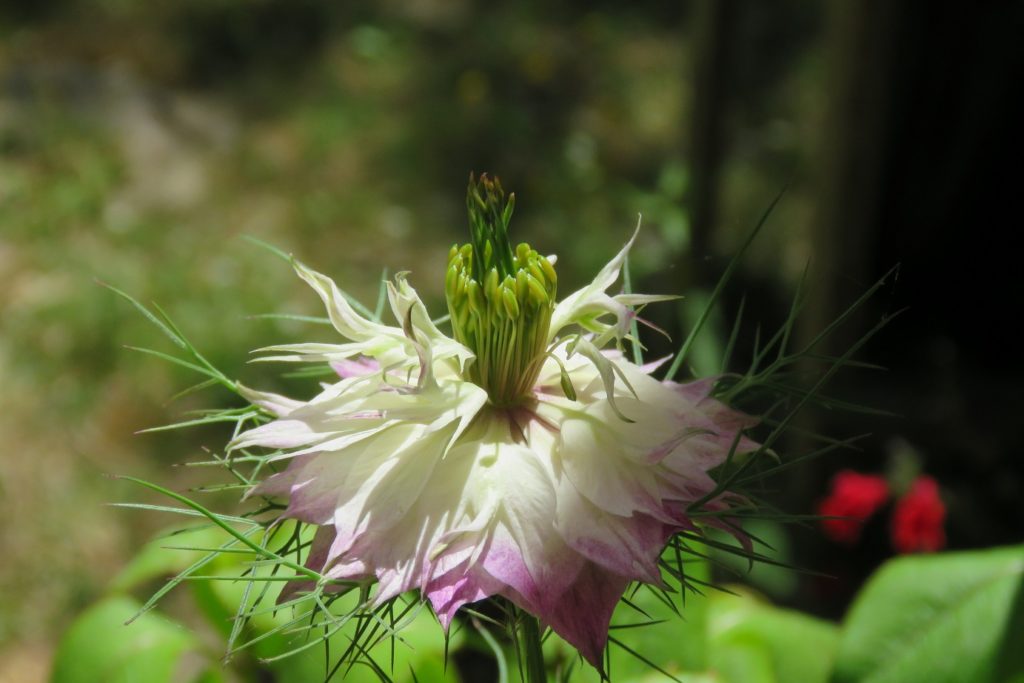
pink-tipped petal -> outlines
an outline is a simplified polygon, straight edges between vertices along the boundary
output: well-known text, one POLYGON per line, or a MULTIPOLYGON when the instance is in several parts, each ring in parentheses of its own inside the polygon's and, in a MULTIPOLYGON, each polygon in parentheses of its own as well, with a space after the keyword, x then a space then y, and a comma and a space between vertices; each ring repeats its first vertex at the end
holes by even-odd
POLYGON ((538 616, 563 638, 577 649, 590 664, 600 671, 604 670, 602 656, 607 643, 611 618, 617 604, 629 583, 629 579, 609 572, 589 562, 582 568, 575 581, 550 610, 538 616))
POLYGON ((380 363, 374 359, 363 357, 358 357, 355 359, 345 359, 331 362, 329 366, 342 378, 356 377, 368 375, 380 372, 380 363))

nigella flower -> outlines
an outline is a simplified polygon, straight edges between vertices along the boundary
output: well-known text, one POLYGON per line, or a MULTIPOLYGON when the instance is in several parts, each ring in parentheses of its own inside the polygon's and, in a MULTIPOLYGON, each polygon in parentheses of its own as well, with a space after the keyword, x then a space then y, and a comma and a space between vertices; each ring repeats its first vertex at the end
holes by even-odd
MULTIPOLYGON (((662 585, 659 557, 674 532, 697 529, 687 510, 697 500, 708 510, 726 511, 738 497, 717 494, 710 472, 732 453, 743 454, 758 447, 741 433, 755 421, 711 397, 712 379, 682 385, 653 378, 657 364, 636 365, 614 347, 628 334, 637 307, 669 297, 607 293, 617 280, 633 239, 598 274, 593 282, 556 303, 557 279, 553 261, 523 243, 513 248, 507 234, 515 196, 506 198, 499 183, 484 176, 471 182, 468 196, 472 241, 451 249, 445 286, 453 337, 439 330, 403 273, 387 289, 395 326, 361 317, 331 279, 297 263, 297 272, 319 295, 342 342, 274 346, 272 360, 328 362, 340 377, 307 402, 242 388, 247 397, 277 417, 236 437, 232 449, 271 448, 288 467, 265 480, 253 492, 289 499, 283 516, 319 526, 306 565, 329 579, 375 582, 374 605, 407 591, 419 590, 446 629, 462 605, 500 595, 551 627, 599 668, 613 609, 632 580, 662 585)), ((298 582, 285 589, 287 595, 310 587, 298 582)))

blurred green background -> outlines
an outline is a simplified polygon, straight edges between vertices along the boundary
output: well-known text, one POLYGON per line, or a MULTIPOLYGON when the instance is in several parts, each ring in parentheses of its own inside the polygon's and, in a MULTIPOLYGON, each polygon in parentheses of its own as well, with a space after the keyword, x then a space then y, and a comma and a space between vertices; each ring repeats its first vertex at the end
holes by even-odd
MULTIPOLYGON (((382 269, 405 270, 434 311, 442 310, 442 272, 449 245, 465 237, 463 193, 469 170, 495 172, 517 196, 516 235, 559 259, 563 293, 583 283, 627 238, 640 212, 645 225, 631 265, 640 291, 684 293, 697 303, 775 195, 788 188, 732 288, 711 337, 724 335, 742 294, 747 293, 747 345, 757 324, 778 325, 808 262, 810 293, 802 334, 808 335, 898 261, 901 273, 844 333, 849 342, 883 313, 911 307, 864 355, 892 370, 843 378, 834 392, 900 414, 898 418, 826 413, 807 416, 807 423, 840 435, 874 432, 861 452, 839 455, 778 482, 765 493, 795 513, 810 512, 839 466, 877 472, 906 461, 937 477, 950 510, 949 545, 967 549, 1021 540, 1024 522, 1019 444, 1021 357, 1006 322, 1020 305, 1019 265, 1005 243, 1019 173, 1013 151, 1024 115, 1011 96, 1022 74, 1022 3, 993 3, 966 16, 953 3, 808 1, 564 2, 209 0, 145 3, 126 0, 2 0, 0 26, 0 466, 0 683, 46 681, 56 641, 73 616, 99 597, 113 574, 169 519, 106 505, 147 497, 103 474, 131 474, 187 488, 204 476, 176 465, 224 442, 218 429, 135 436, 136 430, 177 420, 185 410, 233 400, 215 392, 167 402, 194 380, 185 372, 122 347, 161 345, 160 334, 97 279, 163 306, 215 365, 253 385, 274 386, 266 368, 246 365, 249 350, 272 343, 327 337, 321 328, 251 316, 271 312, 318 314, 317 302, 282 262, 241 238, 250 234, 293 253, 367 302, 375 297, 382 269)), ((860 548, 836 549, 810 527, 785 531, 791 561, 838 576, 825 581, 793 575, 772 596, 785 604, 837 618, 864 577, 889 554, 884 528, 870 528, 860 548)), ((684 304, 652 314, 678 340, 689 310, 684 304)))

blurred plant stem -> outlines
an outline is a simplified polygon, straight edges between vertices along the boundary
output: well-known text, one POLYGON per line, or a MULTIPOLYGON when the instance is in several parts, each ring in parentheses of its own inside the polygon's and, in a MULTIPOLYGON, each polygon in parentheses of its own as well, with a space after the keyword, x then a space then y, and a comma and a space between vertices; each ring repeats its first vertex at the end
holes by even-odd
POLYGON ((692 171, 687 203, 690 213, 692 267, 700 269, 712 246, 712 236, 716 225, 720 178, 725 146, 725 125, 731 77, 731 54, 736 30, 735 26, 736 4, 733 0, 703 0, 694 6, 694 31, 692 88, 694 107, 690 119, 689 142, 692 171))
POLYGON ((527 683, 546 683, 546 673, 543 656, 540 627, 536 617, 522 611, 520 630, 520 645, 524 663, 527 683))

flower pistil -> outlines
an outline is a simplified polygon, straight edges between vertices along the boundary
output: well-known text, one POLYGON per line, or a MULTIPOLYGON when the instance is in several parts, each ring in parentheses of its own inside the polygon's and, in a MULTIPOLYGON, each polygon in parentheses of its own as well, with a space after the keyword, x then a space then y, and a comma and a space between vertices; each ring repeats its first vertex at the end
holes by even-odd
POLYGON ((513 250, 508 238, 508 230, 515 203, 514 193, 506 196, 499 181, 484 174, 477 181, 471 175, 467 197, 471 234, 471 243, 452 246, 446 276, 446 297, 455 338, 475 353, 476 359, 467 369, 468 379, 487 391, 491 404, 500 407, 512 407, 528 401, 547 354, 548 335, 556 298, 557 278, 551 261, 523 242, 513 250))

